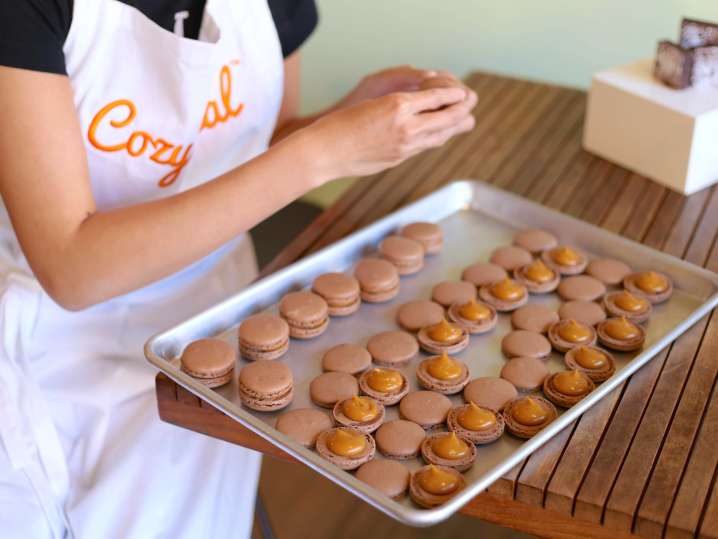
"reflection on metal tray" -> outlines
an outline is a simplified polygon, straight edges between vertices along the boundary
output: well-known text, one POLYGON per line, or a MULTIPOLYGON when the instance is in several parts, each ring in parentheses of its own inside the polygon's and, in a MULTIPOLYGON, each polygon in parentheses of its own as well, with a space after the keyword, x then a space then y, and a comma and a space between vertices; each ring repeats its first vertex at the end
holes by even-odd
MULTIPOLYGON (((328 478, 394 518, 419 527, 444 520, 556 434, 611 391, 718 303, 718 275, 478 181, 458 181, 384 218, 337 243, 262 280, 216 306, 148 340, 145 349, 147 359, 176 382, 328 478), (364 344, 373 333, 396 328, 395 315, 399 305, 412 299, 429 298, 432 286, 442 280, 459 279, 462 269, 470 263, 487 260, 493 248, 510 243, 519 228, 536 227, 552 231, 565 243, 579 247, 594 256, 606 256, 626 260, 635 270, 654 269, 672 276, 677 290, 669 302, 656 307, 647 328, 646 344, 640 354, 616 354, 617 373, 531 440, 523 441, 507 434, 493 444, 479 447, 475 465, 465 473, 468 486, 445 505, 429 510, 418 508, 409 499, 393 501, 272 428, 278 413, 257 413, 241 407, 235 381, 217 390, 210 390, 181 372, 174 361, 187 343, 204 336, 221 336, 236 343, 236 327, 243 318, 262 309, 274 309, 285 292, 308 286, 317 275, 329 271, 349 271, 358 259, 373 251, 382 238, 404 224, 419 220, 439 222, 445 237, 442 253, 427 258, 425 267, 419 274, 402 278, 400 295, 388 304, 363 304, 359 312, 347 318, 333 318, 325 335, 309 341, 292 341, 289 353, 282 359, 291 367, 295 380, 295 398, 289 409, 311 405, 307 391, 310 380, 321 373, 321 356, 329 347, 346 341, 364 344)), ((510 329, 509 315, 502 315, 496 330, 486 336, 472 336, 470 346, 457 357, 468 364, 472 377, 497 376, 505 360, 500 351, 500 340, 510 329)), ((556 309, 560 302, 554 293, 531 299, 556 309)), ((552 373, 563 368, 562 357, 554 352, 547 364, 552 373)), ((414 372, 420 358, 403 369, 414 389, 418 389, 414 372)), ((396 406, 387 408, 387 421, 399 415, 396 406)), ((413 470, 422 465, 419 459, 405 463, 413 470)), ((455 404, 463 403, 461 395, 450 397, 455 404)), ((238 368, 246 362, 240 358, 238 368)))

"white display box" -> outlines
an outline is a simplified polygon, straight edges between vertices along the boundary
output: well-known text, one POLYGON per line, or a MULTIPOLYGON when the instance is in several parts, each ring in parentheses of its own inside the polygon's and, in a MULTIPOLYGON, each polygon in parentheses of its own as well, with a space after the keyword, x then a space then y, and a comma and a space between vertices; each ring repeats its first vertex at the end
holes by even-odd
POLYGON ((653 59, 647 59, 627 65, 600 72, 594 76, 589 94, 583 136, 583 145, 586 150, 650 178, 680 193, 691 194, 718 181, 718 86, 705 86, 678 90, 670 89, 652 76, 653 59))

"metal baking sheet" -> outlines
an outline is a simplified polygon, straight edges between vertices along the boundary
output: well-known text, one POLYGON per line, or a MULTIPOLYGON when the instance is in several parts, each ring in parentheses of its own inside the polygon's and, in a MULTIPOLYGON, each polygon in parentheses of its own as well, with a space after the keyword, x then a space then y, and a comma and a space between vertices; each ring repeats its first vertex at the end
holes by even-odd
MULTIPOLYGON (((388 515, 410 525, 423 526, 441 522, 563 429, 669 344, 718 303, 718 275, 701 268, 478 181, 457 181, 357 232, 339 242, 256 283, 218 305, 148 340, 144 351, 149 361, 179 384, 210 403, 251 430, 388 515), (475 261, 486 261, 494 248, 510 243, 517 229, 539 226, 556 234, 563 243, 574 245, 594 256, 606 256, 626 260, 635 270, 656 269, 672 276, 677 290, 669 302, 656 307, 647 327, 646 347, 638 354, 617 354, 617 373, 528 442, 507 434, 489 446, 479 446, 475 464, 465 475, 468 487, 443 506, 429 510, 416 507, 408 498, 399 502, 390 499, 275 430, 273 426, 278 413, 261 413, 242 408, 238 395, 236 380, 217 390, 208 389, 177 369, 177 357, 190 341, 207 336, 221 336, 236 344, 236 328, 243 318, 262 310, 276 311, 276 304, 286 292, 308 286, 317 275, 329 271, 349 271, 359 258, 372 253, 381 239, 404 224, 419 220, 438 222, 446 239, 441 254, 427 258, 425 267, 419 274, 402 278, 399 296, 387 304, 363 304, 359 312, 349 317, 332 319, 326 334, 309 341, 292 340, 288 354, 282 360, 291 367, 295 380, 295 398, 289 409, 310 406, 308 387, 311 380, 322 372, 320 362, 324 350, 343 342, 365 343, 374 333, 397 328, 394 315, 401 304, 412 299, 429 298, 432 286, 442 280, 459 279, 462 269, 475 261)), ((496 331, 484 336, 472 336, 470 346, 457 356, 468 364, 472 377, 497 376, 505 360, 500 351, 500 340, 510 329, 509 315, 501 315, 496 331)), ((423 354, 403 369, 414 390, 418 388, 414 372, 420 360, 427 356, 423 354)), ((532 296, 532 300, 558 309, 559 300, 555 293, 544 296, 532 296)), ((547 364, 552 373, 563 368, 562 356, 554 352, 547 364)), ((387 407, 387 421, 398 417, 398 406, 387 407)), ((420 458, 405 463, 413 470, 422 465, 420 458)), ((456 406, 464 401, 460 394, 450 398, 456 406)), ((246 362, 240 358, 237 371, 246 362)))

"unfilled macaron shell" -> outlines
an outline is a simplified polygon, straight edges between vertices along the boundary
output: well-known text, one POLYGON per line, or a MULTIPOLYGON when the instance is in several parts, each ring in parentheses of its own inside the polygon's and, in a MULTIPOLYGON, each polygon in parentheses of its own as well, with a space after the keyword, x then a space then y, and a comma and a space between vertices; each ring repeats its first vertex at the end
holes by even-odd
POLYGON ((415 391, 407 394, 401 401, 399 407, 400 416, 404 419, 415 422, 425 428, 430 428, 445 422, 446 418, 451 407, 451 400, 443 394, 432 391, 415 391))
POLYGON ((532 253, 539 253, 543 251, 558 246, 558 239, 551 233, 541 229, 525 229, 520 231, 514 236, 513 243, 517 246, 521 247, 532 253))
POLYGON ((541 334, 524 330, 514 330, 506 335, 502 340, 501 345, 502 351, 506 357, 510 358, 515 357, 526 357, 543 358, 549 355, 551 351, 551 344, 548 339, 541 334))
POLYGON ((594 259, 590 261, 586 269, 587 274, 599 280, 605 284, 614 286, 621 284, 623 280, 632 270, 627 264, 619 260, 606 258, 594 259))
POLYGON ((535 303, 531 303, 521 307, 512 313, 511 318, 512 328, 525 330, 537 333, 547 333, 548 327, 559 320, 559 316, 557 312, 541 304, 535 303))
POLYGON ((404 304, 397 310, 397 322, 400 326, 408 331, 415 332, 420 330, 421 328, 439 323, 444 317, 444 308, 436 302, 428 300, 414 300, 404 304))
POLYGON ((427 434, 421 426, 414 422, 402 419, 396 419, 388 422, 379 427, 374 436, 375 436, 377 447, 381 453, 387 457, 402 460, 416 457, 420 450, 421 444, 427 434))
POLYGON ((464 304, 475 298, 476 300, 477 292, 475 284, 465 281, 443 281, 434 286, 432 290, 432 299, 437 303, 447 308, 455 303, 464 304))
POLYGON ((410 474, 408 468, 399 462, 391 460, 378 460, 374 459, 364 464, 356 471, 356 477, 391 498, 396 499, 403 497, 406 493, 409 484, 410 474))
POLYGON ((501 370, 500 376, 511 383, 520 391, 532 391, 541 387, 545 378, 550 374, 544 362, 535 358, 525 357, 516 357, 506 362, 501 370))
POLYGON ((606 286, 596 278, 585 275, 578 275, 564 278, 559 285, 557 291, 561 298, 567 301, 581 300, 584 301, 593 301, 603 296, 606 292, 606 286))
POLYGON ((518 394, 515 386, 506 380, 496 377, 481 377, 473 380, 464 388, 464 398, 467 403, 472 402, 478 406, 492 410, 497 412, 503 409, 506 404, 516 398, 518 394))
POLYGON ((327 408, 333 408, 336 402, 350 398, 359 394, 358 382, 354 376, 343 372, 326 372, 313 379, 310 383, 309 391, 312 402, 320 406, 327 408))
POLYGON ((275 426, 276 429, 306 447, 312 448, 316 442, 317 437, 321 432, 330 428, 333 426, 333 420, 327 413, 311 408, 299 408, 282 413, 277 419, 275 426))
POLYGON ((368 351, 364 347, 350 343, 343 343, 335 346, 326 351, 322 358, 322 366, 323 370, 333 372, 342 372, 354 375, 363 371, 370 367, 372 358, 368 351))
POLYGON ((558 313, 561 320, 572 319, 590 326, 594 326, 606 319, 606 314, 601 305, 592 301, 574 300, 563 304, 559 309, 558 313))
POLYGON ((368 340, 367 348, 375 363, 382 366, 391 367, 405 365, 418 354, 419 348, 418 342, 412 334, 402 331, 387 331, 375 335, 368 340))
POLYGON ((479 262, 469 266, 462 271, 462 280, 473 283, 476 287, 480 287, 504 280, 508 277, 507 271, 499 265, 487 262, 479 262))
POLYGON ((508 271, 513 271, 528 264, 532 261, 531 253, 524 248, 511 245, 497 248, 493 252, 490 258, 490 262, 500 266, 508 271))

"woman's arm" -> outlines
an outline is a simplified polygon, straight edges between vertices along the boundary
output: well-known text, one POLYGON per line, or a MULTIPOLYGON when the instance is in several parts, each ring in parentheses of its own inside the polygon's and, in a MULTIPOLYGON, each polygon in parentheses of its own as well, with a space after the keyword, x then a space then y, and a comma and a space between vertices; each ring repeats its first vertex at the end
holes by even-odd
POLYGON ((22 248, 33 271, 46 291, 62 306, 69 309, 81 309, 141 287, 180 270, 251 227, 312 188, 337 177, 370 174, 397 164, 425 148, 440 145, 453 135, 474 127, 464 90, 453 88, 394 94, 364 102, 327 115, 282 140, 260 156, 215 179, 190 190, 155 201, 110 211, 97 211, 90 186, 86 156, 68 77, 0 66, 0 110, 5 111, 0 129, 0 190, 22 248), (447 105, 441 112, 427 112, 447 105))

